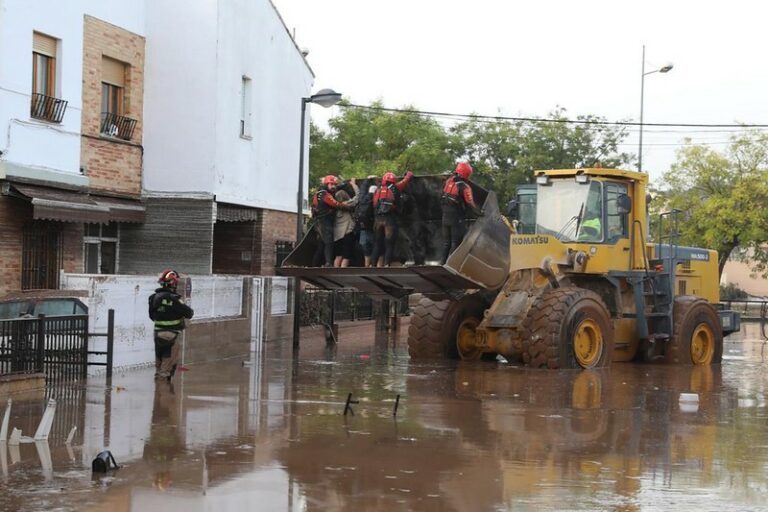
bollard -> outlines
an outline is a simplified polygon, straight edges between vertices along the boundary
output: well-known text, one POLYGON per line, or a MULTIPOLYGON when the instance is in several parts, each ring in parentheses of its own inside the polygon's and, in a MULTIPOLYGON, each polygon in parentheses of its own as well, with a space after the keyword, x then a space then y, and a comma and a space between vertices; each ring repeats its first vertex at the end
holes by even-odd
POLYGON ((34 437, 34 441, 43 441, 48 439, 52 427, 56 409, 56 400, 52 399, 49 399, 48 404, 44 412, 34 437))
POLYGON ((398 408, 401 394, 396 395, 396 399, 393 412, 393 417, 396 417, 397 415, 398 408))
POLYGON ((12 404, 12 399, 8 398, 6 407, 2 422, 0 426, 0 442, 6 442, 7 438, 10 415, 12 404))

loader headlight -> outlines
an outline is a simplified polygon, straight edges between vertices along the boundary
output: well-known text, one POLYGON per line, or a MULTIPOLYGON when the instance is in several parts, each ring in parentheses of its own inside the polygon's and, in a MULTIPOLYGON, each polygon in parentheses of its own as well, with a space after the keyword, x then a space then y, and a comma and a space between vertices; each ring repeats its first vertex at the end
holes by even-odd
POLYGON ((575 181, 580 184, 584 184, 589 183, 589 176, 585 174, 581 173, 579 173, 575 175, 575 181))
POLYGON ((549 177, 545 175, 541 175, 536 177, 536 183, 543 186, 550 185, 551 183, 549 177))

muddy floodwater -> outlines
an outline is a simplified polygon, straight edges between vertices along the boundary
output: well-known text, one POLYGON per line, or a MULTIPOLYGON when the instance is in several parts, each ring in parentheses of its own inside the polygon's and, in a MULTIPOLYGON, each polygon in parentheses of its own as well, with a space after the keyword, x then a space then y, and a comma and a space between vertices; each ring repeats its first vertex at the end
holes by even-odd
MULTIPOLYGON (((723 366, 699 368, 623 363, 603 372, 530 370, 503 363, 412 363, 408 358, 403 337, 373 336, 371 324, 344 330, 336 350, 326 350, 320 337, 307 333, 298 358, 292 358, 289 341, 282 349, 271 345, 244 364, 242 359, 190 366, 171 384, 153 381, 151 369, 119 372, 108 385, 104 378, 90 378, 87 383, 50 390, 59 403, 49 443, 1 446, 0 510, 184 511, 317 511, 650 510, 742 511, 768 509, 768 351, 756 324, 746 324, 741 334, 727 338, 723 366), (90 465, 94 456, 107 447, 122 467, 104 476, 92 476, 90 465), (73 426, 77 427, 71 445, 64 443, 73 426), (350 392, 352 413, 342 414, 350 392)), ((13 403, 11 425, 31 436, 43 411, 42 401, 13 403)))

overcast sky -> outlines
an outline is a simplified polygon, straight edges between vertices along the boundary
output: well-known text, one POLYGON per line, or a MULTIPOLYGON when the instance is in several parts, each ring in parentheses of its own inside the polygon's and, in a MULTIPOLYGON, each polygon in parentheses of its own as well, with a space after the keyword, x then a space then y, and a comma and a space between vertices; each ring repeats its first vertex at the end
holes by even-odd
MULTIPOLYGON (((557 105, 567 108, 569 116, 592 113, 613 120, 639 120, 642 45, 646 44, 646 72, 671 61, 675 67, 670 73, 645 76, 645 122, 768 124, 768 59, 765 54, 768 47, 768 3, 757 1, 638 1, 386 0, 273 0, 289 29, 295 32, 298 45, 309 50, 308 60, 316 75, 315 88, 333 87, 354 103, 366 104, 380 98, 388 108, 411 104, 422 110, 462 113, 544 116, 557 105)), ((644 128, 644 166, 654 180, 669 167, 684 135, 722 150, 729 135, 723 131, 644 128)), ((637 129, 621 149, 637 153, 637 129)), ((312 116, 322 122, 328 115, 315 105, 312 116)))

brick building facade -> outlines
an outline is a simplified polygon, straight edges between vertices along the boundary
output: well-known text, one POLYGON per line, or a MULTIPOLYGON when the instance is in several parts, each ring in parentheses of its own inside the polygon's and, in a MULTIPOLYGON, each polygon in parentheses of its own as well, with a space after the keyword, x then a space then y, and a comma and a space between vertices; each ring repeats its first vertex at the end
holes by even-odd
POLYGON ((8 123, 7 145, 0 154, 0 294, 21 290, 59 287, 60 272, 114 273, 118 270, 119 224, 143 221, 144 207, 141 202, 144 37, 84 13, 74 4, 62 19, 23 18, 20 11, 14 11, 2 22, 16 23, 20 43, 7 49, 9 57, 33 63, 30 67, 18 65, 5 73, 12 87, 3 84, 4 90, 14 92, 14 105, 0 98, 6 107, 4 123, 8 123), (31 83, 31 91, 16 84, 31 83))
POLYGON ((111 194, 117 194, 136 199, 141 195, 141 169, 143 121, 144 69, 145 41, 144 37, 90 16, 86 15, 84 21, 83 50, 83 84, 81 162, 84 173, 89 177, 91 190, 111 194))
POLYGON ((183 12, 166 3, 71 0, 64 10, 53 0, 42 0, 36 9, 8 8, 0 18, 0 33, 13 35, 0 49, 0 295, 21 289, 58 288, 60 272, 110 273, 153 273, 170 264, 183 272, 273 275, 278 256, 294 241, 299 122, 298 107, 311 91, 314 75, 270 0, 256 0, 237 5, 221 0, 192 0, 183 12))

